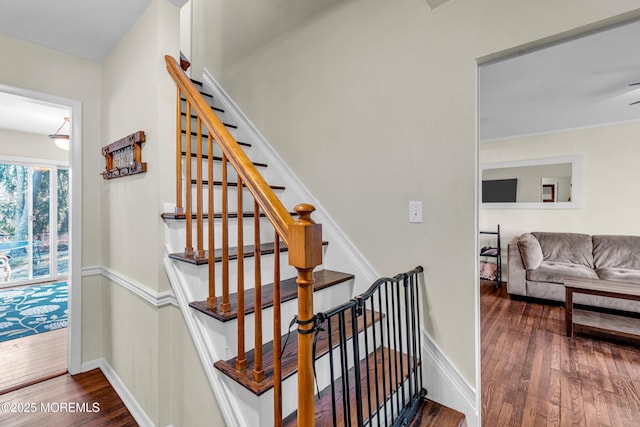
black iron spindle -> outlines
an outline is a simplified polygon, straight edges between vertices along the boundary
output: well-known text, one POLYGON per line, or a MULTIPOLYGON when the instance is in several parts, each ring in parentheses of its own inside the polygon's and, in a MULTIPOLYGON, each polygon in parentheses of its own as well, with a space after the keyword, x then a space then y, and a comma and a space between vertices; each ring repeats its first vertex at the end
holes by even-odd
POLYGON ((360 364, 359 339, 358 326, 357 327, 359 312, 359 302, 351 308, 351 316, 352 342, 354 366, 354 380, 356 404, 356 417, 358 426, 363 426, 363 415, 362 386, 360 364))
MULTIPOLYGON (((370 373, 370 362, 368 356, 370 352, 368 334, 365 329, 364 338, 364 351, 366 363, 366 379, 367 397, 368 395, 367 401, 369 420, 371 420, 373 415, 372 412, 372 395, 370 373)), ((366 329, 368 323, 367 314, 366 300, 360 296, 360 300, 362 308, 363 323, 366 329)), ((372 309, 372 325, 375 329, 375 315, 372 309)))

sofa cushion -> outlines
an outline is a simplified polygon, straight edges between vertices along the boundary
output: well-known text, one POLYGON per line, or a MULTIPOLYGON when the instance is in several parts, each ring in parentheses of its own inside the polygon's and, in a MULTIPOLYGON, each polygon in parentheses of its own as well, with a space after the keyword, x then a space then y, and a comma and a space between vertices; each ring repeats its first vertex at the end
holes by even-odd
POLYGON ((611 268, 640 270, 640 236, 608 235, 593 235, 593 245, 594 263, 596 268, 611 268))
POLYGON ((524 233, 518 240, 518 247, 526 270, 531 270, 536 269, 543 260, 543 253, 539 242, 532 233, 524 233))
POLYGON ((537 269, 527 271, 526 276, 528 281, 543 282, 549 282, 561 284, 564 283, 564 277, 570 276, 572 277, 599 279, 594 269, 586 266, 568 263, 562 263, 550 261, 543 261, 537 269))
POLYGON ((640 270, 619 268, 599 268, 595 270, 597 274, 600 279, 621 282, 634 283, 640 285, 640 270))
POLYGON ((549 261, 558 263, 575 264, 592 268, 594 267, 593 256, 593 248, 592 239, 590 235, 574 233, 533 232, 533 234, 539 242, 544 256, 544 261, 549 261))

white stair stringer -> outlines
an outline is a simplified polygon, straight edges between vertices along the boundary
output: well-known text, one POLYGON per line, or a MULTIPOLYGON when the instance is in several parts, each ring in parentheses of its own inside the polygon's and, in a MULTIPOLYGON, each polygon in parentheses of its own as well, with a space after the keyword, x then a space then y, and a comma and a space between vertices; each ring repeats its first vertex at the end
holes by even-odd
POLYGON ((197 352, 210 385, 215 396, 226 425, 230 427, 242 427, 250 425, 244 417, 248 413, 239 406, 239 402, 233 398, 232 393, 223 380, 225 376, 214 367, 215 360, 220 359, 201 323, 194 314, 194 310, 189 307, 189 300, 186 294, 187 287, 180 273, 176 267, 176 263, 168 257, 169 252, 167 250, 163 259, 165 268, 174 293, 197 352))

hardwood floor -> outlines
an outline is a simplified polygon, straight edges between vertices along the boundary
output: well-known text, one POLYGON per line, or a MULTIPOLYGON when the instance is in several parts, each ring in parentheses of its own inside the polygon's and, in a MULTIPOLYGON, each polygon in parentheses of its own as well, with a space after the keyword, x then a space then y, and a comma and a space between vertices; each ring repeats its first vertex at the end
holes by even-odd
POLYGON ((16 427, 39 426, 60 426, 121 427, 138 425, 99 369, 72 376, 67 374, 5 394, 0 397, 0 425, 16 427))
POLYGON ((618 344, 581 334, 570 340, 566 335, 563 306, 510 300, 505 286, 496 290, 493 282, 481 281, 482 418, 484 426, 610 426, 619 427, 640 425, 640 346, 618 344))
POLYGON ((6 341, 0 343, 0 395, 31 384, 35 382, 61 375, 66 374, 67 336, 67 328, 61 329, 6 341))

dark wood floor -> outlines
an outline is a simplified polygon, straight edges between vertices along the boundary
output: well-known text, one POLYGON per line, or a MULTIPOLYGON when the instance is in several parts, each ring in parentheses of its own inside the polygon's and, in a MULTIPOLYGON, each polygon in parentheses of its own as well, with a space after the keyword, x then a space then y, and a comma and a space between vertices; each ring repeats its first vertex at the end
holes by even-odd
POLYGON ((484 426, 603 426, 622 427, 640 426, 640 346, 618 344, 580 334, 573 341, 566 337, 563 306, 510 300, 504 286, 496 291, 494 283, 481 281, 482 418, 484 426))
POLYGON ((61 329, 6 341, 0 343, 0 395, 8 392, 46 379, 65 374, 67 365, 66 361, 67 349, 67 328, 61 329))
POLYGON ((72 376, 67 374, 8 393, 0 396, 0 426, 22 427, 33 426, 60 426, 69 427, 73 426, 110 427, 137 426, 135 421, 100 370, 96 369, 85 373, 72 376))

